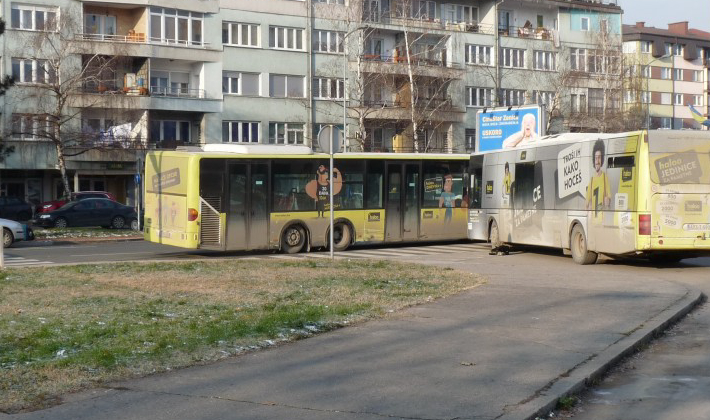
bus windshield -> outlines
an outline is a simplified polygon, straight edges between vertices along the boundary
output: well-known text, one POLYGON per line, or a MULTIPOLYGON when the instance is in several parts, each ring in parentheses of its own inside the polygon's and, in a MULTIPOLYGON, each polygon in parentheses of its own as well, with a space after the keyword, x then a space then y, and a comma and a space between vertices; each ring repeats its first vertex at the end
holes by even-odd
POLYGON ((685 132, 667 132, 659 131, 649 133, 649 146, 651 179, 653 183, 662 185, 677 184, 710 184, 710 141, 706 135, 697 135, 703 133, 685 132))

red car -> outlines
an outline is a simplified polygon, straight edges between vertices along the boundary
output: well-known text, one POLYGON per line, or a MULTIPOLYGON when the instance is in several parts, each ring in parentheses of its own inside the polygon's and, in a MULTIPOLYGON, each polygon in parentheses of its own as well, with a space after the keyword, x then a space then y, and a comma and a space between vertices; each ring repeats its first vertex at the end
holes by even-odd
POLYGON ((105 198, 116 201, 115 196, 109 192, 99 191, 81 191, 71 193, 71 198, 69 199, 64 198, 59 200, 50 201, 42 203, 37 207, 37 213, 46 213, 60 208, 70 201, 77 201, 89 198, 105 198))

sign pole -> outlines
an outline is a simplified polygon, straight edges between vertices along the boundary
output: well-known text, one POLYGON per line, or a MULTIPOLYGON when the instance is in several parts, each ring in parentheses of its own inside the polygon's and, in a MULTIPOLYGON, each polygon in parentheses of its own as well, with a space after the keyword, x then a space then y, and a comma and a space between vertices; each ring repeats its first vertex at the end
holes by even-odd
POLYGON ((329 233, 330 237, 330 256, 332 263, 334 260, 334 204, 333 191, 334 167, 333 157, 334 149, 334 136, 335 128, 331 126, 330 140, 329 181, 329 191, 330 229, 329 233))

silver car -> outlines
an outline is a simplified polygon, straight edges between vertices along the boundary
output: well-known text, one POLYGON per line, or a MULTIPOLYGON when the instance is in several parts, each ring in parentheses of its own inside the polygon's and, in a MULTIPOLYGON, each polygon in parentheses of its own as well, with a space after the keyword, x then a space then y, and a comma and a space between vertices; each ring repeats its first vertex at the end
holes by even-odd
POLYGON ((3 240, 3 246, 6 248, 10 247, 15 242, 25 240, 25 241, 34 239, 34 234, 31 228, 25 224, 10 220, 0 218, 0 226, 2 226, 3 234, 2 238, 3 240))

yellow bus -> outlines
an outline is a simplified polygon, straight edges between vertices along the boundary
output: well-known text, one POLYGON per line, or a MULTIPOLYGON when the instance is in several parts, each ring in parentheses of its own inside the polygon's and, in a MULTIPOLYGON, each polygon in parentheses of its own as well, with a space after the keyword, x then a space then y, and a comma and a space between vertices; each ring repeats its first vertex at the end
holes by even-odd
POLYGON ((472 190, 468 226, 468 239, 489 240, 494 249, 514 244, 521 244, 563 248, 579 264, 594 264, 599 254, 614 256, 645 256, 660 262, 672 262, 710 252, 710 132, 689 130, 658 130, 611 134, 588 134, 576 133, 543 137, 528 146, 482 153, 472 155, 470 185, 472 190))
POLYGON ((154 151, 147 154, 145 164, 145 217, 144 236, 146 240, 190 249, 231 250, 280 250, 291 253, 329 246, 329 186, 333 182, 334 198, 334 250, 344 250, 353 244, 466 239, 468 167, 470 155, 345 153, 335 155, 333 175, 329 174, 329 155, 312 153, 310 148, 299 146, 239 145, 213 144, 196 150, 154 151))

